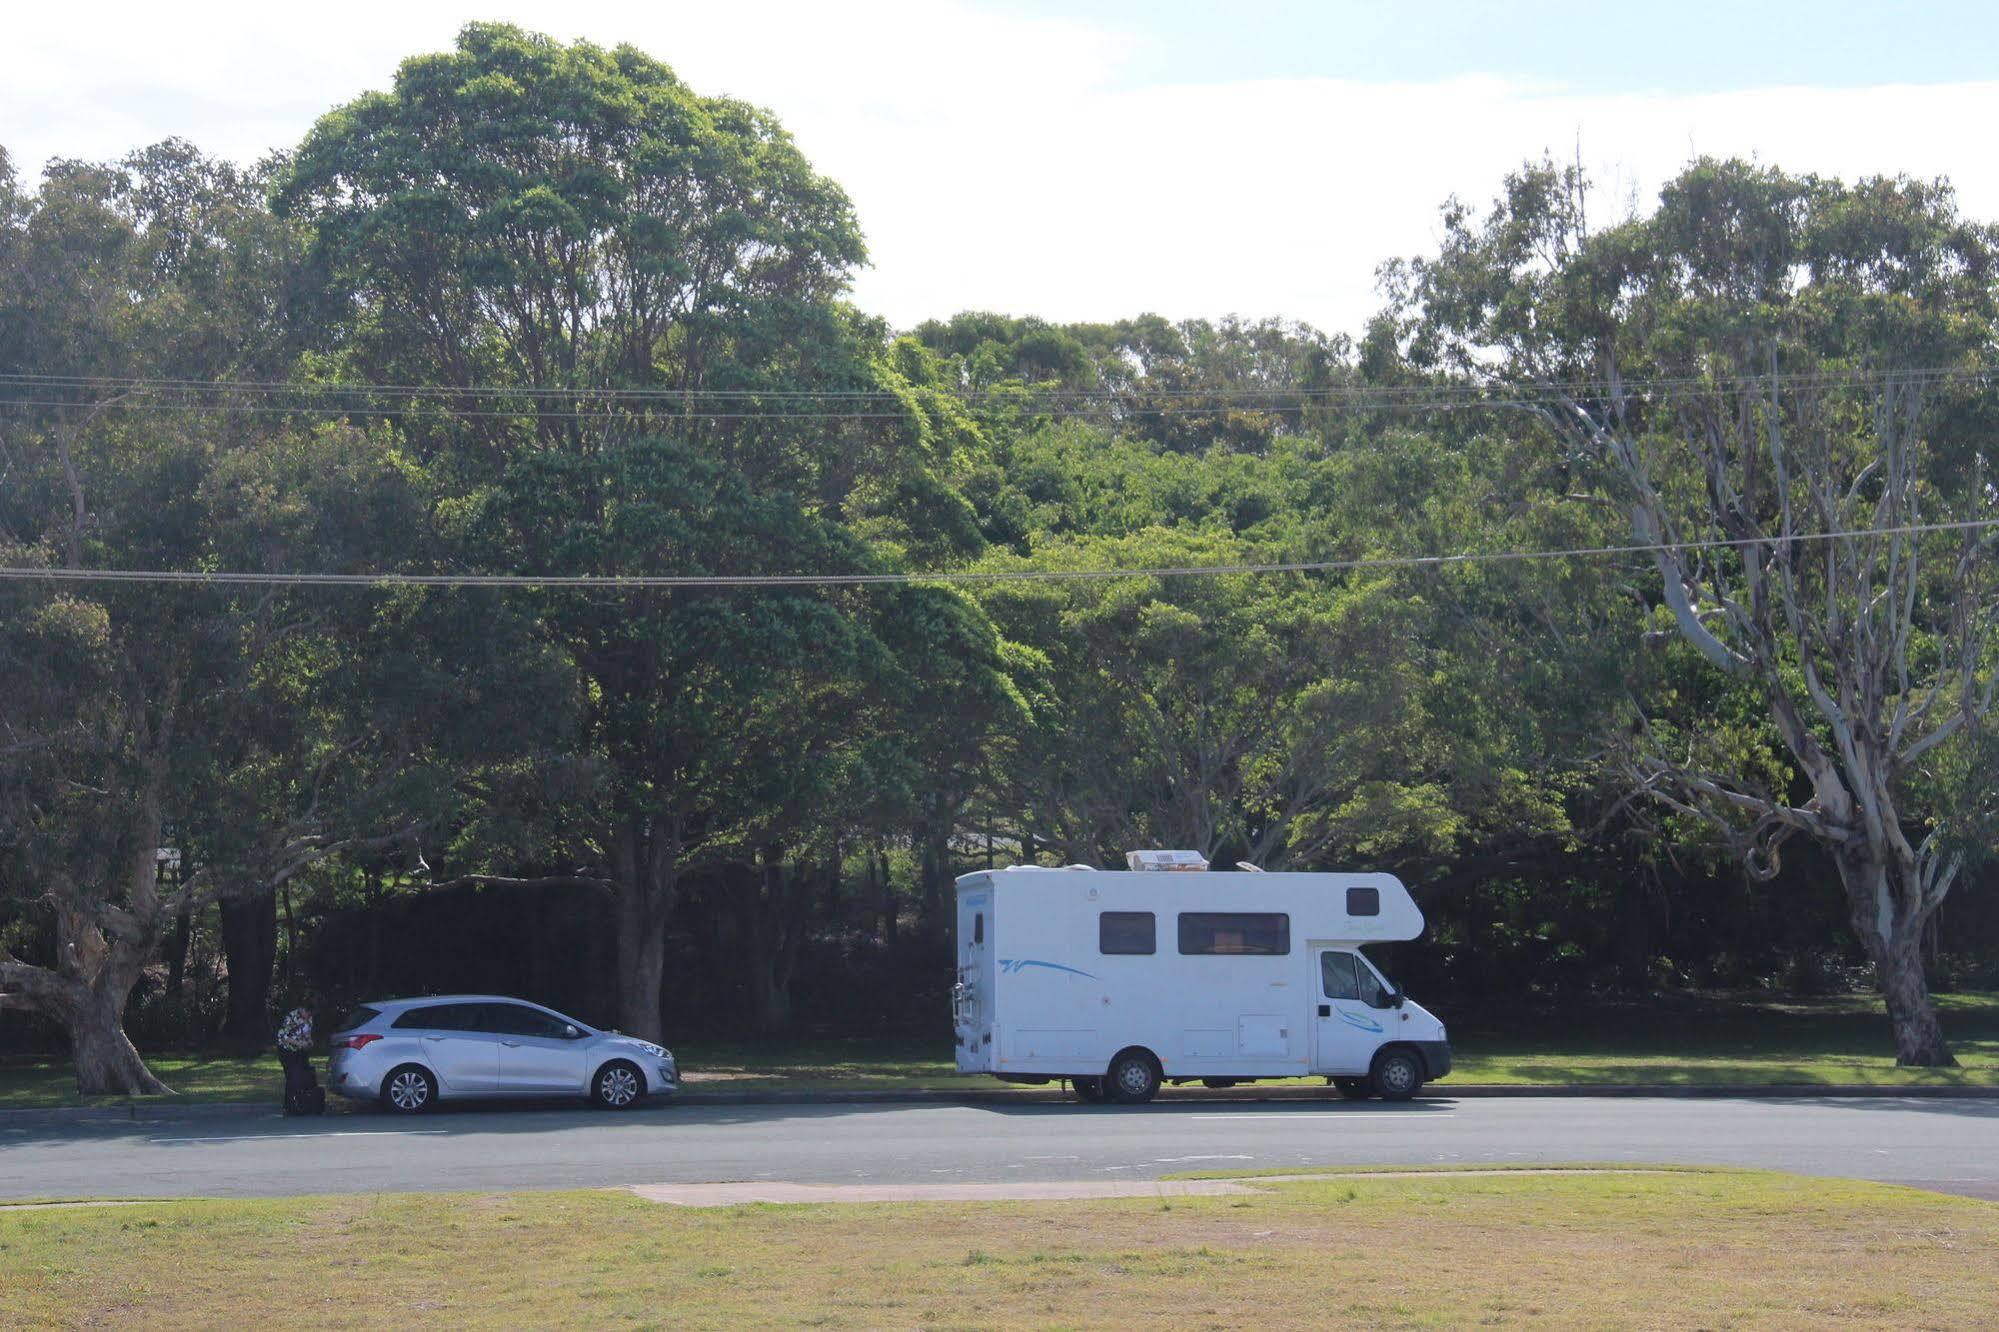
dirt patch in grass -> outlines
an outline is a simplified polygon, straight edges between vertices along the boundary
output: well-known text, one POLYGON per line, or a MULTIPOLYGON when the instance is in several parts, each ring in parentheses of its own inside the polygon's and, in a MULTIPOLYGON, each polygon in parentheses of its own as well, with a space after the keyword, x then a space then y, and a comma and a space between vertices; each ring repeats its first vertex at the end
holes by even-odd
POLYGON ((860 1327, 1369 1325, 1760 1326, 1989 1327, 1993 1273, 1999 1270, 1999 1206, 1884 1186, 1737 1172, 1528 1175, 1503 1173, 1265 1183, 1258 1195, 1074 1202, 661 1208, 619 1192, 190 1202, 0 1215, 0 1326, 371 1325, 410 1320, 469 1327, 822 1325, 860 1327))

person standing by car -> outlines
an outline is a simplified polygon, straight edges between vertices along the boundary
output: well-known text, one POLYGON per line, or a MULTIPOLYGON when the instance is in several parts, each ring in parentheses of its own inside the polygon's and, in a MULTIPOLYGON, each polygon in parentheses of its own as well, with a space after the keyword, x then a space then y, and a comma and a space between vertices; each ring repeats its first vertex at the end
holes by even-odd
POLYGON ((319 1086, 310 1056, 314 1035, 313 1013, 315 998, 308 992, 281 1022, 277 1034, 278 1053, 285 1075, 284 1112, 289 1115, 324 1113, 325 1091, 319 1086))

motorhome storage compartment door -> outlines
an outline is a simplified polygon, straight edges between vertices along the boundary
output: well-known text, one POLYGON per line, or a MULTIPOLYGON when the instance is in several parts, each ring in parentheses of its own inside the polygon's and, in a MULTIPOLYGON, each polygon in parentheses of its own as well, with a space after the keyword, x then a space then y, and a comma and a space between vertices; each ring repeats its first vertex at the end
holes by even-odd
POLYGON ((1289 1054, 1288 1026, 1290 1021, 1281 1015, 1245 1015, 1238 1019, 1238 1053, 1243 1056, 1275 1055, 1281 1056, 1289 1054))

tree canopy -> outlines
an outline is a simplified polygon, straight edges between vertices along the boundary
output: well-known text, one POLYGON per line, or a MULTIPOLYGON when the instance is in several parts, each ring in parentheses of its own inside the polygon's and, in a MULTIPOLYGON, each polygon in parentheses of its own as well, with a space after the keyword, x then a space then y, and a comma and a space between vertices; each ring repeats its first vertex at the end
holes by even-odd
POLYGON ((1434 933, 1395 961, 1416 982, 1516 997, 1681 985, 1878 983, 1904 1062, 1948 1061, 1929 987, 1995 978, 1993 742, 1995 235, 1936 181, 1820 179, 1744 162, 1693 161, 1647 206, 1610 219, 1576 171, 1529 162, 1486 209, 1448 203, 1435 251, 1388 268, 1385 307, 1356 340, 1281 321, 1130 319, 1080 325, 972 311, 898 331, 853 306, 847 282, 866 256, 854 210, 766 111, 695 92, 651 56, 476 23, 254 170, 167 141, 113 163, 56 162, 34 183, 0 165, 0 566, 41 573, 0 583, 0 1043, 68 1036, 86 1091, 155 1086, 128 1037, 262 1040, 274 984, 360 1000, 389 989, 512 989, 651 1037, 702 1019, 760 1032, 942 1019, 954 873, 1004 861, 1115 864, 1135 845, 1189 847, 1221 865, 1387 868, 1416 886, 1434 933), (130 571, 378 577, 364 585, 119 582, 130 571), (779 584, 575 588, 535 580, 706 575, 779 584))

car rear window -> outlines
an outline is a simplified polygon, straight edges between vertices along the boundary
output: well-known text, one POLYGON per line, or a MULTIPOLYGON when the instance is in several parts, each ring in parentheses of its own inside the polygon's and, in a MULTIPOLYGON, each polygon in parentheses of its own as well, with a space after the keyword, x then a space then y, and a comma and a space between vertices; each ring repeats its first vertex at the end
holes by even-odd
POLYGON ((349 1013, 335 1030, 340 1031, 350 1031, 370 1023, 380 1016, 380 1011, 374 1008, 362 1006, 349 1013))

